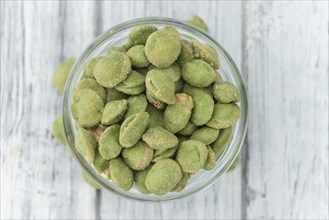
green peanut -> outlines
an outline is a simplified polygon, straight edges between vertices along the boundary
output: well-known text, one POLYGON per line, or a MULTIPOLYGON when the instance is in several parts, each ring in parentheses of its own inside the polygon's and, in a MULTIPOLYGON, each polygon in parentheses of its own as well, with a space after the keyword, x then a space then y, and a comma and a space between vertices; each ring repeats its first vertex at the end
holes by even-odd
POLYGON ((133 95, 137 95, 145 91, 145 76, 142 74, 134 70, 132 70, 126 79, 115 87, 117 90, 122 92, 126 94, 133 95))
POLYGON ((52 130, 52 134, 56 140, 63 144, 67 143, 66 142, 65 131, 64 133, 63 119, 62 115, 58 115, 53 122, 52 130))
POLYGON ((191 24, 207 32, 209 31, 208 27, 204 21, 198 16, 197 15, 193 15, 193 16, 186 20, 186 22, 191 24))
POLYGON ((193 48, 194 46, 195 57, 203 60, 209 64, 214 68, 217 69, 219 66, 219 59, 218 54, 215 48, 207 44, 204 44, 194 39, 192 41, 193 48))
POLYGON ((236 122, 237 122, 240 117, 241 111, 239 106, 233 103, 225 104, 217 103, 214 108, 214 112, 210 120, 207 124, 207 126, 217 129, 221 129, 230 127, 231 126, 236 122))
POLYGON ((208 127, 203 127, 198 129, 192 134, 191 139, 192 140, 198 140, 202 142, 206 145, 208 145, 212 143, 217 139, 219 134, 219 130, 217 129, 212 128, 208 127))
POLYGON ((138 191, 144 194, 150 194, 150 191, 146 188, 145 183, 146 178, 148 174, 148 173, 152 167, 152 165, 149 165, 147 168, 141 171, 137 171, 134 176, 135 182, 135 186, 138 191))
POLYGON ((52 78, 52 83, 55 88, 60 92, 62 93, 64 92, 65 84, 71 70, 71 69, 75 62, 75 59, 70 59, 63 61, 56 69, 52 78))
POLYGON ((105 130, 100 137, 99 142, 99 151, 102 157, 107 160, 112 159, 118 156, 121 152, 122 148, 119 142, 120 125, 112 125, 105 130))
POLYGON ((181 52, 177 60, 177 61, 181 67, 187 62, 189 62, 193 60, 195 58, 194 53, 194 49, 192 43, 186 40, 182 39, 181 42, 181 52))
POLYGON ((186 136, 189 136, 193 134, 193 133, 197 128, 197 126, 191 122, 188 122, 186 126, 181 130, 178 133, 178 134, 186 136))
POLYGON ((237 102, 240 101, 240 95, 239 91, 232 83, 228 82, 223 82, 221 83, 215 83, 213 87, 213 90, 214 98, 220 102, 223 103, 237 102))
POLYGON ((95 79, 91 78, 86 78, 81 80, 80 80, 75 87, 73 93, 73 100, 76 101, 79 99, 79 92, 83 89, 90 89, 94 91, 105 101, 106 99, 106 95, 107 95, 105 90, 104 87, 103 87, 97 83, 95 79))
POLYGON ((126 99, 127 97, 127 95, 119 91, 114 88, 107 88, 107 99, 106 97, 107 102, 113 101, 116 100, 126 99))
POLYGON ((136 45, 129 49, 126 54, 130 59, 131 61, 131 65, 135 67, 141 68, 146 67, 149 65, 149 62, 146 57, 145 52, 145 46, 143 45, 136 45))
POLYGON ((175 95, 175 104, 171 105, 168 105, 165 111, 164 116, 164 124, 166 129, 172 133, 176 133, 184 128, 187 124, 190 118, 192 111, 193 106, 193 101, 191 97, 183 93, 179 93, 175 95))
POLYGON ((131 189, 133 185, 134 181, 133 174, 132 170, 125 164, 121 158, 115 158, 110 161, 110 169, 111 179, 114 184, 125 191, 127 191, 131 189))
POLYGON ((95 57, 90 60, 85 64, 84 69, 84 76, 88 78, 94 78, 93 72, 96 65, 99 60, 103 59, 103 57, 101 56, 97 56, 99 57, 95 57))
POLYGON ((232 127, 228 127, 230 128, 221 129, 219 133, 218 137, 215 142, 211 144, 211 146, 216 155, 216 157, 218 157, 222 155, 227 147, 230 143, 233 137, 233 132, 232 127))
POLYGON ((150 65, 148 69, 151 70, 156 70, 157 74, 160 74, 168 76, 173 82, 177 82, 181 77, 181 71, 179 65, 176 63, 175 63, 170 66, 166 68, 161 68, 161 69, 155 66, 151 65, 150 65))
POLYGON ((107 127, 103 127, 100 123, 100 125, 95 126, 88 129, 93 135, 95 138, 98 143, 99 141, 99 140, 102 134, 106 128, 107 127))
POLYGON ((213 95, 211 86, 205 87, 204 88, 200 88, 192 86, 187 83, 184 86, 182 91, 188 95, 193 97, 194 96, 195 96, 199 94, 207 94, 212 97, 213 95))
POLYGON ((214 82, 216 76, 216 72, 215 71, 209 64, 204 61, 200 59, 195 59, 193 60, 185 63, 182 68, 182 78, 191 85, 197 87, 206 87, 210 85, 210 84, 214 82))
POLYGON ((203 169, 208 170, 209 170, 213 169, 216 165, 216 155, 215 153, 210 146, 207 146, 208 154, 207 159, 204 165, 203 169))
POLYGON ((126 119, 123 122, 120 129, 119 139, 119 143, 124 147, 127 148, 131 147, 137 143, 138 141, 142 136, 148 125, 149 121, 149 114, 146 112, 142 112, 130 116, 126 119))
POLYGON ((166 149, 175 147, 178 143, 178 138, 174 135, 168 131, 160 127, 151 127, 153 128, 149 128, 142 137, 143 140, 152 148, 156 150, 164 150, 166 149))
POLYGON ((149 166, 152 160, 154 150, 148 146, 145 142, 141 141, 138 142, 138 143, 133 146, 132 147, 123 149, 122 153, 122 157, 124 161, 131 169, 139 171, 144 169, 149 166))
POLYGON ((130 33, 128 37, 128 43, 130 46, 139 45, 145 45, 146 42, 148 38, 153 32, 157 31, 157 28, 153 26, 147 25, 143 25, 145 26, 140 26, 136 28, 133 29, 130 33))
POLYGON ((160 109, 165 109, 167 105, 166 103, 162 102, 163 101, 156 99, 151 93, 150 95, 150 91, 146 90, 146 95, 147 99, 155 108, 160 109))
POLYGON ((164 112, 156 108, 152 105, 149 104, 146 109, 146 112, 148 112, 150 116, 150 121, 148 125, 148 128, 155 127, 164 127, 164 121, 163 123, 164 117, 164 112))
POLYGON ((164 158, 171 158, 176 152, 178 148, 178 145, 175 146, 175 147, 163 150, 155 150, 154 156, 152 162, 156 162, 164 158))
POLYGON ((182 172, 180 167, 177 162, 171 159, 166 158, 166 159, 159 160, 159 161, 154 164, 148 173, 145 180, 145 184, 147 189, 152 193, 153 193, 157 195, 163 195, 169 192, 178 184, 182 177, 182 172))
POLYGON ((146 110, 147 106, 147 102, 146 98, 144 94, 139 94, 141 95, 131 96, 127 99, 128 103, 128 108, 124 117, 124 119, 128 118, 128 117, 137 113, 143 112, 146 110))
POLYGON ((191 174, 187 173, 183 173, 182 179, 180 181, 171 191, 174 192, 179 192, 183 190, 186 186, 188 182, 188 181, 190 178, 191 174))
POLYGON ((122 53, 126 53, 127 51, 125 47, 123 46, 113 46, 109 48, 107 52, 107 56, 109 56, 113 54, 114 53, 120 52, 122 53))
POLYGON ((177 154, 176 159, 182 169, 183 172, 190 173, 195 173, 201 169, 202 169, 207 159, 208 151, 206 145, 200 141, 194 140, 189 140, 181 143, 178 150, 177 154))
POLYGON ((99 174, 100 174, 106 171, 107 168, 108 170, 109 164, 109 160, 105 160, 101 155, 97 149, 95 156, 93 164, 94 166, 95 171, 99 174))
POLYGON ((127 100, 123 100, 117 100, 109 102, 106 104, 102 115, 101 122, 104 125, 111 125, 120 122, 124 115, 128 107, 128 103, 127 100))
POLYGON ((89 163, 93 163, 97 146, 97 142, 91 132, 82 128, 79 128, 75 139, 75 145, 77 150, 80 154, 84 156, 89 163))
POLYGON ((194 107, 192 112, 191 119, 190 119, 195 125, 200 126, 205 124, 211 119, 214 109, 214 100, 207 94, 197 94, 199 95, 194 95, 193 98, 194 107))

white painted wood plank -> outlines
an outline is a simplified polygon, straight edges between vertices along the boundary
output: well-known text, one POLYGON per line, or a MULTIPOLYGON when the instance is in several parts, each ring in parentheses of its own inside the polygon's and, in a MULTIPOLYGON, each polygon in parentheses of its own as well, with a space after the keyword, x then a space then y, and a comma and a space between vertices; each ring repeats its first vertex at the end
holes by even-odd
POLYGON ((283 1, 279 2, 246 2, 245 64, 248 82, 250 108, 249 129, 247 141, 248 145, 247 180, 247 202, 246 217, 250 219, 328 219, 328 72, 328 2, 292 2, 283 1))
MULTIPOLYGON (((154 204, 134 202, 119 198, 104 190, 102 190, 100 199, 101 203, 100 216, 104 219, 194 219, 241 219, 241 170, 239 166, 236 171, 230 174, 225 175, 221 180, 208 189, 190 198, 180 201, 161 204, 154 204)), ((134 18, 156 16, 171 17, 179 19, 186 19, 195 13, 202 17, 209 24, 210 34, 218 39, 233 57, 236 61, 238 66, 241 66, 242 49, 241 2, 208 2, 204 1, 200 2, 166 1, 153 1, 149 2, 141 1, 135 2, 113 1, 103 3, 103 31, 112 26, 134 18)))
POLYGON ((62 96, 57 93, 50 83, 53 71, 62 59, 78 56, 94 37, 94 29, 92 23, 94 19, 94 3, 90 3, 40 2, 2 2, 1 13, 1 100, 1 174, 2 178, 1 187, 1 219, 27 219, 31 218, 46 219, 50 218, 59 219, 84 218, 89 219, 95 217, 95 191, 83 182, 80 169, 75 162, 69 158, 64 146, 52 139, 50 131, 54 117, 61 112, 62 104, 62 96))

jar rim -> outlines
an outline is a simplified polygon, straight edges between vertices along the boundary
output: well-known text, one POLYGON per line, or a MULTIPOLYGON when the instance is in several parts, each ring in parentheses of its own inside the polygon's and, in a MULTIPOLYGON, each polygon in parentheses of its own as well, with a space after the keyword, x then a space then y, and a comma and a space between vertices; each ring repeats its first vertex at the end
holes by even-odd
POLYGON ((63 102, 63 122, 66 139, 73 156, 83 170, 101 186, 117 195, 134 200, 150 202, 156 202, 171 201, 188 197, 198 192, 207 188, 217 181, 228 169, 238 155, 240 151, 246 135, 247 127, 248 104, 246 88, 242 77, 234 61, 222 46, 204 31, 186 22, 170 18, 158 17, 149 17, 145 18, 140 18, 127 21, 114 26, 101 34, 88 46, 76 61, 72 68, 66 83, 63 102), (231 73, 229 78, 234 81, 240 92, 241 98, 239 105, 241 109, 241 116, 235 127, 234 137, 222 156, 217 161, 216 169, 205 172, 215 172, 207 181, 203 181, 193 188, 187 191, 186 190, 176 193, 170 193, 163 196, 136 194, 130 193, 114 187, 109 184, 110 181, 95 172, 91 165, 87 163, 83 157, 77 151, 74 144, 75 132, 75 123, 71 113, 71 105, 73 89, 83 70, 83 66, 97 48, 104 47, 105 43, 111 40, 115 36, 121 32, 142 25, 172 26, 184 30, 191 36, 203 39, 205 42, 214 46, 224 60, 231 73))

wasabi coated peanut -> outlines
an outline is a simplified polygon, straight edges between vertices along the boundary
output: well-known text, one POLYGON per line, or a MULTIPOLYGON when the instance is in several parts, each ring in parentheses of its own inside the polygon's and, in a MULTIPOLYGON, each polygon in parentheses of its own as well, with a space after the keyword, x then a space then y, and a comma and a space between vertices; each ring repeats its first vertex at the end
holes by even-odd
POLYGON ((94 69, 93 73, 96 80, 99 84, 107 88, 112 88, 114 87, 126 79, 131 70, 131 63, 129 57, 123 53, 119 52, 115 52, 117 53, 112 53, 106 57, 105 57, 99 61, 97 63, 94 69))
POLYGON ((197 126, 191 122, 188 122, 186 126, 181 130, 178 133, 178 134, 186 136, 189 136, 193 134, 193 133, 197 128, 197 126))
POLYGON ((194 39, 192 41, 193 48, 194 46, 195 57, 203 60, 209 64, 213 67, 217 69, 219 66, 219 58, 216 49, 211 46, 207 44, 204 44, 194 39))
POLYGON ((221 129, 230 127, 231 126, 237 122, 240 117, 241 111, 239 106, 233 103, 225 104, 217 103, 214 108, 214 112, 210 120, 207 124, 207 126, 217 129, 221 129))
POLYGON ((173 157, 176 152, 178 148, 178 145, 175 146, 175 147, 164 150, 155 150, 154 156, 152 162, 156 162, 164 158, 169 158, 173 157))
POLYGON ((102 127, 104 126, 99 125, 91 128, 89 128, 89 131, 91 131, 95 138, 98 143, 99 141, 99 140, 102 134, 106 128, 102 127))
POLYGON ((75 61, 75 59, 70 59, 63 61, 56 69, 52 78, 52 83, 55 88, 60 92, 63 93, 65 87, 66 81, 73 65, 74 65, 75 61))
POLYGON ((200 141, 194 140, 189 140, 181 143, 177 153, 176 159, 182 169, 183 172, 191 173, 195 173, 201 169, 202 169, 207 159, 208 151, 206 145, 200 141))
POLYGON ((186 20, 186 22, 187 22, 207 32, 209 31, 208 28, 208 27, 204 21, 198 16, 197 15, 193 15, 193 16, 186 20))
POLYGON ((123 100, 117 100, 109 102, 105 105, 102 116, 101 121, 102 124, 105 125, 111 125, 120 122, 124 115, 128 107, 128 103, 127 100, 121 99, 123 100))
POLYGON ((119 142, 123 147, 127 148, 131 147, 137 143, 138 141, 142 136, 148 125, 149 121, 149 114, 146 112, 142 112, 130 116, 126 119, 123 122, 120 128, 119 141, 119 142))
POLYGON ((176 63, 175 63, 170 66, 166 68, 162 68, 162 69, 156 67, 152 65, 150 65, 148 69, 151 70, 155 70, 159 73, 157 74, 162 74, 168 76, 173 82, 177 82, 181 77, 181 71, 179 65, 176 63))
POLYGON ((146 98, 144 94, 139 94, 141 95, 131 96, 127 99, 128 103, 128 108, 124 117, 124 119, 128 118, 128 117, 137 113, 143 112, 146 110, 147 106, 147 102, 146 98))
POLYGON ((234 170, 238 164, 240 159, 238 158, 240 157, 236 157, 236 158, 231 165, 228 170, 228 172, 230 172, 234 170))
POLYGON ((165 111, 164 116, 164 122, 165 128, 169 131, 174 134, 181 130, 186 126, 189 121, 192 111, 194 104, 193 106, 193 101, 191 97, 183 93, 179 93, 175 95, 175 104, 171 105, 168 105, 165 111))
POLYGON ((239 91, 232 83, 228 82, 222 82, 220 83, 215 83, 213 87, 213 90, 214 98, 220 102, 223 103, 237 102, 240 101, 240 95, 239 91))
POLYGON ((128 37, 128 43, 130 46, 139 45, 145 45, 146 42, 148 38, 153 32, 157 31, 157 28, 153 26, 145 25, 144 26, 140 26, 138 27, 133 29, 130 33, 128 37))
POLYGON ((160 127, 152 127, 147 130, 142 137, 143 140, 152 148, 156 150, 164 150, 166 149, 175 147, 178 143, 178 138, 174 135, 168 131, 160 127))
POLYGON ((210 170, 214 168, 216 164, 216 155, 215 153, 210 146, 207 146, 208 154, 207 159, 204 165, 203 169, 208 170, 210 170))
POLYGON ((75 101, 79 99, 79 92, 83 89, 90 89, 94 91, 105 101, 106 99, 106 95, 107 95, 105 90, 104 87, 103 87, 97 83, 95 79, 91 78, 84 78, 86 79, 81 79, 77 84, 74 89, 73 94, 73 98, 75 101))
POLYGON ((133 177, 133 173, 131 169, 125 164, 121 158, 115 158, 110 161, 110 169, 111 179, 113 183, 113 184, 122 189, 125 191, 127 191, 131 189, 133 185, 134 181, 133 177))
POLYGON ((160 68, 164 68, 168 67, 175 62, 179 55, 181 50, 180 34, 174 28, 170 27, 169 28, 165 28, 154 32, 148 37, 145 46, 145 53, 148 60, 155 66, 160 68))
POLYGON ((62 115, 58 115, 53 122, 52 130, 52 134, 56 140, 63 144, 67 143, 66 142, 65 134, 64 132, 63 119, 62 115))
POLYGON ((187 62, 189 62, 193 60, 195 58, 194 53, 194 49, 192 43, 186 40, 182 39, 181 42, 181 52, 177 60, 177 61, 181 67, 187 62))
POLYGON ((127 95, 119 91, 114 88, 108 88, 107 91, 107 99, 106 97, 107 102, 113 101, 116 100, 126 99, 127 97, 127 95))
POLYGON ((106 170, 109 166, 109 160, 105 160, 100 154, 98 150, 96 150, 96 152, 93 164, 94 166, 95 171, 99 174, 100 174, 106 171, 106 170))
POLYGON ((223 78, 222 78, 221 74, 216 71, 217 74, 216 75, 214 83, 219 83, 223 82, 223 78))
POLYGON ((135 186, 138 191, 144 194, 150 194, 150 191, 146 188, 145 184, 145 180, 147 176, 148 173, 152 167, 152 164, 145 169, 144 170, 135 172, 134 176, 135 182, 135 186))
POLYGON ((211 119, 214 109, 214 100, 208 94, 202 93, 204 94, 199 94, 192 96, 193 98, 194 107, 192 113, 190 121, 194 123, 195 125, 200 126, 205 124, 211 119))
POLYGON ((109 56, 114 53, 118 52, 125 53, 127 52, 126 48, 123 46, 113 46, 109 48, 107 52, 107 56, 109 56))
POLYGON ((119 138, 120 126, 118 125, 113 125, 109 127, 102 133, 102 134, 99 140, 99 151, 102 157, 107 160, 112 159, 118 156, 121 152, 122 148, 119 142, 119 138))
POLYGON ((132 66, 140 68, 147 67, 149 64, 149 62, 146 57, 145 52, 145 46, 143 45, 138 45, 134 46, 127 51, 126 55, 130 58, 132 66))
POLYGON ((75 145, 77 150, 80 154, 84 156, 89 163, 93 163, 97 146, 97 142, 91 132, 82 128, 79 128, 76 135, 75 140, 75 145))
POLYGON ((150 92, 151 91, 146 90, 146 95, 148 102, 152 104, 152 105, 158 109, 165 109, 167 105, 166 103, 162 102, 162 101, 155 98, 150 92))
POLYGON ((207 94, 212 97, 213 96, 212 91, 212 87, 210 86, 202 88, 195 87, 190 85, 191 84, 186 83, 184 86, 182 91, 188 95, 193 97, 194 96, 200 94, 207 94))
POLYGON ((163 195, 169 192, 178 184, 182 177, 182 172, 180 167, 177 162, 171 159, 166 158, 159 161, 154 164, 148 173, 146 177, 145 183, 146 187, 150 192, 155 194, 158 195, 163 195))
POLYGON ((149 104, 148 103, 146 110, 146 112, 148 112, 150 116, 150 121, 148 125, 148 128, 155 127, 164 127, 164 123, 163 121, 164 116, 164 112, 154 107, 153 105, 149 104))
POLYGON ((75 118, 76 118, 78 124, 82 127, 92 127, 96 125, 100 122, 101 118, 101 113, 104 107, 104 105, 103 101, 99 95, 94 91, 90 89, 83 89, 79 91, 79 94, 76 103, 72 106, 74 109, 75 118))
POLYGON ((191 85, 197 87, 206 87, 210 85, 210 84, 214 82, 216 75, 216 73, 214 69, 209 64, 204 61, 200 59, 195 59, 193 60, 185 63, 182 68, 182 78, 191 85))
POLYGON ((159 74, 159 70, 151 70, 147 73, 145 81, 147 92, 149 92, 151 96, 165 103, 170 104, 174 104, 175 102, 175 83, 167 76, 163 74, 159 74))
POLYGON ((91 178, 87 173, 83 171, 82 174, 82 176, 86 183, 87 183, 92 187, 96 189, 101 189, 101 187, 96 183, 98 182, 93 181, 95 180, 91 178))
POLYGON ((212 143, 217 139, 219 134, 219 130, 217 129, 212 128, 208 127, 205 126, 198 129, 192 134, 191 139, 192 140, 198 140, 202 142, 206 145, 208 145, 212 143))
POLYGON ((84 76, 88 78, 94 78, 93 72, 95 65, 96 67, 97 62, 103 58, 102 56, 97 56, 99 57, 95 57, 90 60, 85 64, 84 69, 84 76))
POLYGON ((216 155, 216 157, 218 157, 223 154, 225 150, 230 143, 233 137, 233 132, 232 127, 228 127, 230 128, 221 129, 219 133, 218 137, 215 142, 211 144, 211 146, 216 155))
POLYGON ((144 169, 149 166, 152 160, 154 150, 148 146, 145 142, 141 141, 140 141, 132 147, 123 149, 122 153, 122 157, 124 161, 131 169, 139 171, 144 169))
POLYGON ((125 80, 115 87, 117 90, 122 92, 126 94, 133 95, 137 95, 145 91, 145 76, 142 74, 136 71, 132 70, 129 75, 125 80))
POLYGON ((191 174, 187 173, 183 173, 182 179, 180 181, 171 191, 174 192, 179 192, 183 190, 186 186, 188 182, 188 181, 190 178, 191 174))

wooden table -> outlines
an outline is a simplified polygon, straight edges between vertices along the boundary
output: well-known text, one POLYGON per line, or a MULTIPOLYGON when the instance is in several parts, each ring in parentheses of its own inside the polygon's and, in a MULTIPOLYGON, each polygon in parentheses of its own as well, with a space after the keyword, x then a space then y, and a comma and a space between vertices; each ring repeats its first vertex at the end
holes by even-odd
POLYGON ((127 2, 123 1, 47 2, 37 1, 33 2, 1 1, 1 219, 90 219, 94 218, 113 219, 238 219, 242 218, 257 219, 328 219, 328 83, 328 1, 307 2, 294 2, 282 1, 278 2, 178 1, 127 2), (103 31, 116 24, 139 17, 160 16, 186 19, 194 13, 199 15, 208 23, 211 35, 221 43, 233 57, 246 81, 249 97, 249 129, 241 155, 242 161, 234 172, 227 174, 208 189, 190 198, 172 203, 156 204, 141 203, 120 198, 104 190, 96 191, 82 181, 80 169, 75 161, 67 155, 66 149, 51 137, 51 127, 53 119, 61 110, 62 95, 56 92, 50 82, 54 70, 61 60, 72 57, 78 57, 90 42, 103 31))

